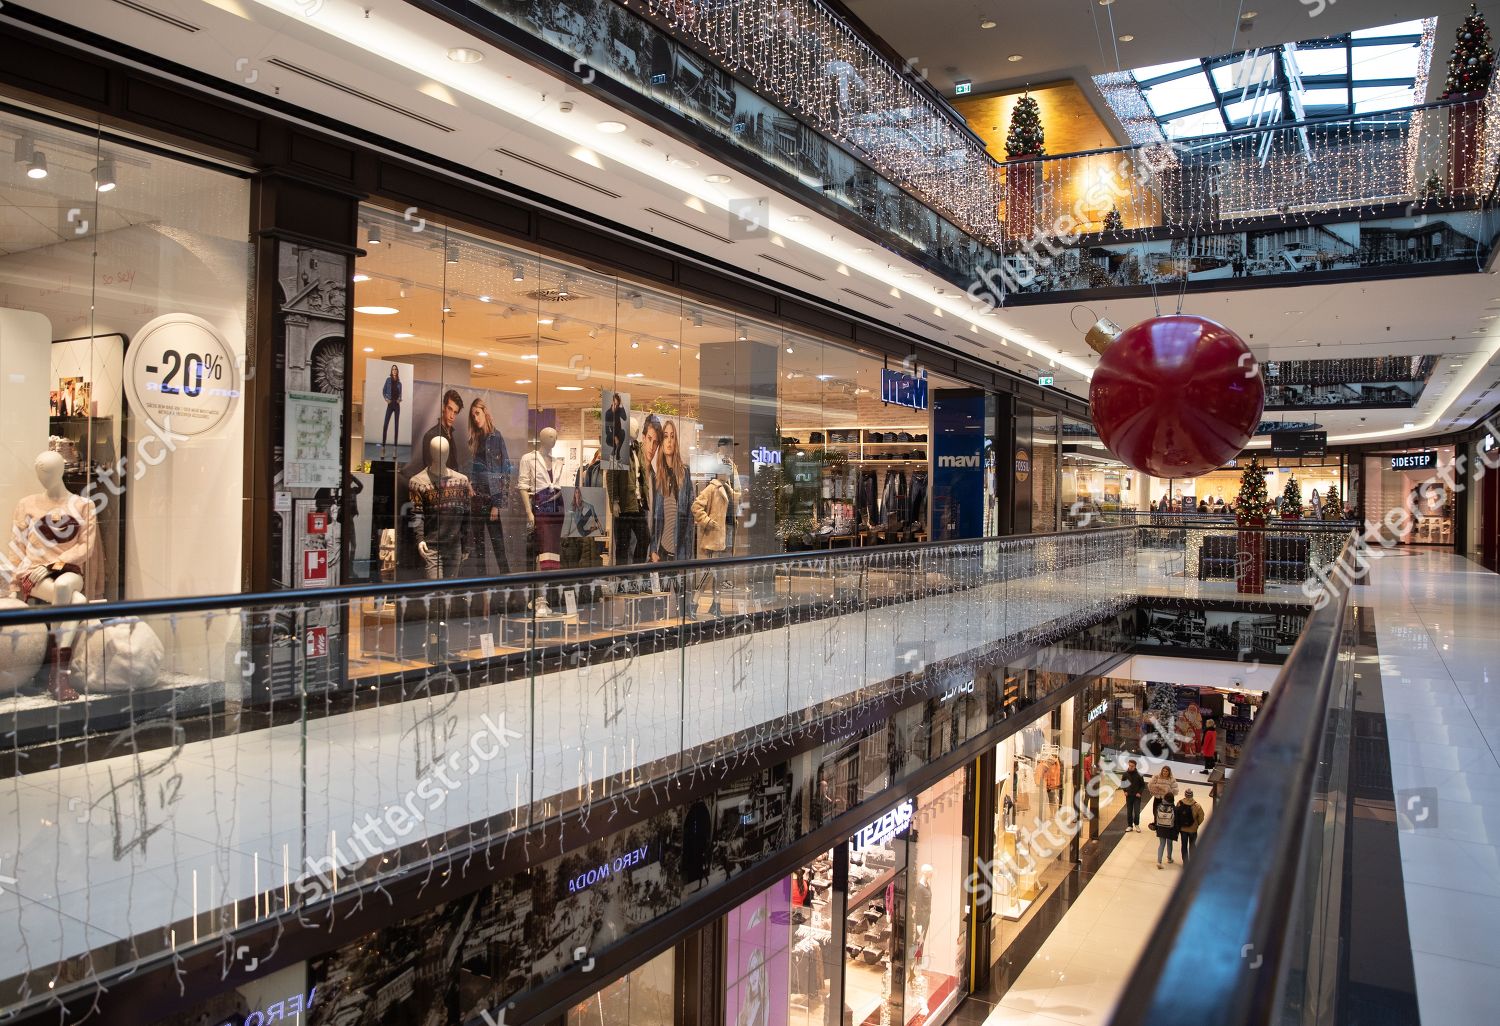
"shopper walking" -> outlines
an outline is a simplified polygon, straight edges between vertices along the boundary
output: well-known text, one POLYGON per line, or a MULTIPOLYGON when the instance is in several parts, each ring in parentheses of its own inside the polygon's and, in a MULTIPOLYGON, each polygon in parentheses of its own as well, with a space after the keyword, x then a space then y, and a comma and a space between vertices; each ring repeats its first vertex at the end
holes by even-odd
POLYGON ((1181 842, 1180 851, 1183 865, 1187 864, 1191 850, 1196 843, 1198 830, 1205 816, 1203 808, 1195 801, 1192 789, 1186 789, 1183 798, 1176 806, 1176 825, 1179 832, 1181 842))
POLYGON ((1126 799, 1127 832, 1140 832, 1139 823, 1143 797, 1146 791, 1146 782, 1138 769, 1137 760, 1130 760, 1126 772, 1121 776, 1126 799))
POLYGON ((1163 765, 1161 769, 1149 782, 1147 786, 1149 793, 1157 798, 1174 799, 1177 792, 1177 783, 1173 776, 1170 766, 1163 765))
POLYGON ((1203 758, 1203 764, 1206 772, 1211 773, 1216 765, 1217 741, 1216 721, 1209 717, 1204 724, 1204 730, 1200 746, 1200 752, 1203 758))
POLYGON ((1169 864, 1173 862, 1173 843, 1178 835, 1176 806, 1171 798, 1158 796, 1153 800, 1153 826, 1158 838, 1158 845, 1156 867, 1161 870, 1163 855, 1169 864))

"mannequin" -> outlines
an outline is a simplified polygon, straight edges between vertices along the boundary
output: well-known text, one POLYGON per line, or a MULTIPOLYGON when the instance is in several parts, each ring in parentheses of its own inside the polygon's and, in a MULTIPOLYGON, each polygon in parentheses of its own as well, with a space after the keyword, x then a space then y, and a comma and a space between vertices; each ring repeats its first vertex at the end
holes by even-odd
MULTIPOLYGON (((66 490, 63 481, 65 463, 60 453, 46 451, 37 456, 34 466, 42 491, 22 498, 15 509, 10 553, 16 568, 11 577, 12 592, 21 599, 33 604, 64 605, 87 602, 84 576, 98 540, 95 511, 92 502, 66 490)), ((58 701, 70 701, 79 697, 68 679, 73 644, 80 629, 75 625, 56 634, 49 691, 58 701)))
POLYGON ((610 469, 605 472, 605 484, 608 492, 613 520, 612 533, 615 566, 644 562, 649 544, 647 517, 649 510, 649 492, 643 491, 645 476, 639 439, 643 417, 634 413, 629 416, 630 441, 627 450, 622 450, 622 469, 610 469))
MULTIPOLYGON (((738 474, 734 462, 721 452, 721 463, 715 477, 709 481, 699 493, 691 506, 692 517, 697 529, 697 559, 719 558, 731 550, 728 527, 731 512, 739 502, 740 492, 737 488, 738 474)), ((706 615, 717 617, 720 613, 718 572, 707 572, 699 583, 700 591, 705 583, 711 588, 712 600, 706 615)))
POLYGON ((413 513, 413 529, 424 564, 426 578, 430 580, 459 577, 468 547, 474 491, 468 478, 457 471, 449 469, 450 442, 439 434, 428 442, 428 464, 409 481, 409 496, 413 513))
MULTIPOLYGON (((557 431, 550 426, 539 431, 537 449, 523 455, 520 466, 519 485, 528 524, 528 534, 535 567, 541 570, 554 570, 560 567, 560 545, 564 511, 562 496, 562 460, 556 457, 557 431)), ((537 615, 550 616, 551 612, 546 596, 542 595, 535 601, 537 615)))

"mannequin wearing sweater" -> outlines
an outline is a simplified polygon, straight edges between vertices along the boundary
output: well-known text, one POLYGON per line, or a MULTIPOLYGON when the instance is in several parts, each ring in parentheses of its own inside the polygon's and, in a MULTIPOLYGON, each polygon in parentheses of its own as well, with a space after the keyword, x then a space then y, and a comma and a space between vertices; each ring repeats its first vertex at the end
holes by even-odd
MULTIPOLYGON (((527 518, 529 542, 536 568, 540 570, 557 570, 561 564, 561 537, 564 514, 562 495, 562 460, 554 454, 557 443, 557 431, 550 426, 539 431, 537 450, 523 454, 520 464, 518 486, 527 518)), ((552 615, 547 598, 543 595, 537 599, 535 607, 538 615, 552 615)))
MULTIPOLYGON (((36 457, 35 470, 43 491, 21 498, 14 513, 12 538, 7 555, 15 567, 10 580, 13 594, 32 604, 63 605, 86 602, 84 577, 97 544, 97 529, 94 505, 88 500, 67 490, 63 483, 64 461, 60 453, 46 451, 36 457)), ((70 701, 78 697, 68 678, 72 647, 79 629, 74 625, 58 630, 49 690, 58 701, 70 701)))
POLYGON ((440 435, 430 440, 428 447, 428 465, 409 480, 409 494, 413 516, 412 522, 419 552, 423 558, 427 580, 459 577, 467 547, 474 491, 468 477, 448 467, 450 444, 440 435))

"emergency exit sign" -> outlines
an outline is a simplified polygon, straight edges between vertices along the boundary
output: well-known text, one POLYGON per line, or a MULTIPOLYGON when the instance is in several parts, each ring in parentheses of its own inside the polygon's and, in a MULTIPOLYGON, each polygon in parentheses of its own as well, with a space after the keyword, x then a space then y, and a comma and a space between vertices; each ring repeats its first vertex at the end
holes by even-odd
POLYGON ((972 80, 958 80, 955 84, 955 95, 961 95, 971 94, 972 89, 972 80))
POLYGON ((1038 380, 1038 384, 1042 386, 1054 386, 1054 375, 1039 375, 1038 380))

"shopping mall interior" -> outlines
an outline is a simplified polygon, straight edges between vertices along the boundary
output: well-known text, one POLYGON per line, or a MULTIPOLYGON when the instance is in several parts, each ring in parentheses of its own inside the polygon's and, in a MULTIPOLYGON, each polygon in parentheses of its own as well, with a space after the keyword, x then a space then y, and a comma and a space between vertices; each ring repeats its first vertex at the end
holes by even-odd
POLYGON ((1048 5, 850 0, 4 0, 0 28, 0 506, 13 513, 0 584, 0 1019, 17 1024, 515 1026, 1481 1026, 1500 980, 1500 698, 1492 690, 1500 587, 1500 114, 1490 9, 1463 2, 1074 0, 1048 5))

